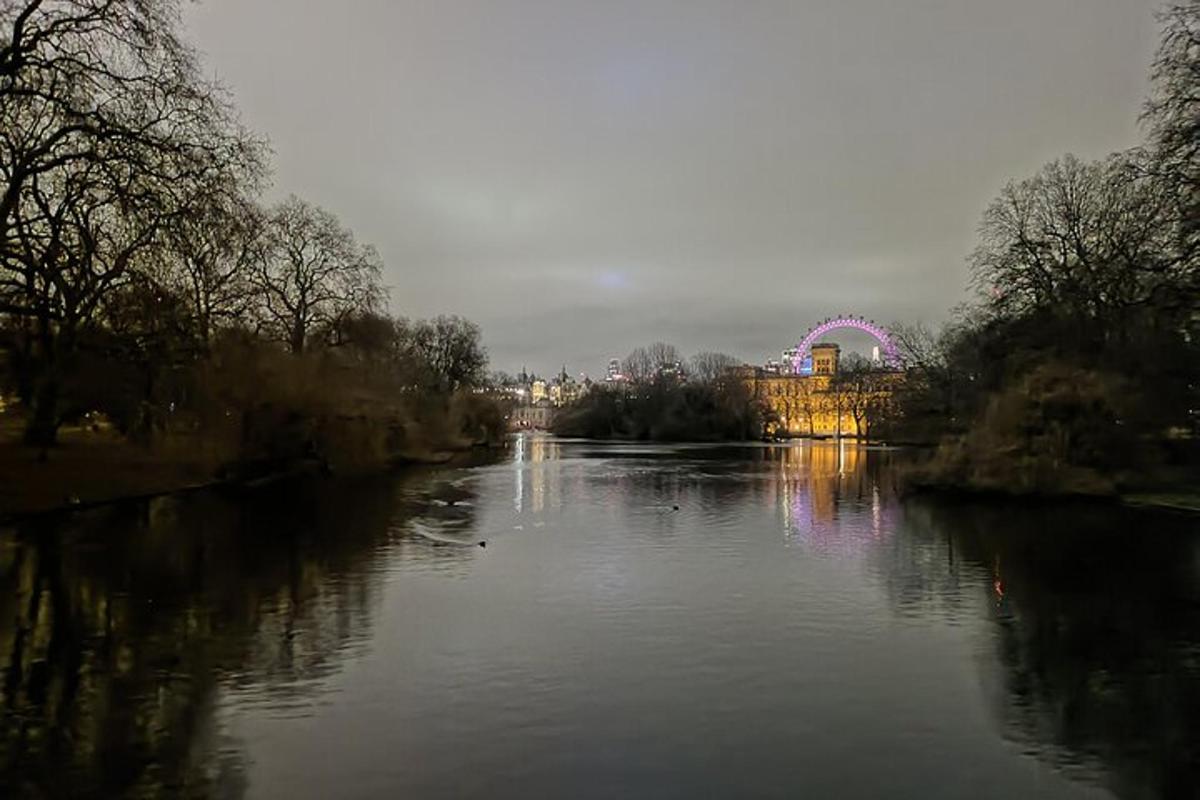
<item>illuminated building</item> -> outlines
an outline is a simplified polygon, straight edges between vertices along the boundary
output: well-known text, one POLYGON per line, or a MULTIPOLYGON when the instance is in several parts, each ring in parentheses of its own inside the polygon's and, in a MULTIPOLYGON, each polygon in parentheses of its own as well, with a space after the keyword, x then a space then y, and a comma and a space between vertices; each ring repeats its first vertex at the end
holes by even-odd
POLYGON ((813 344, 811 349, 812 355, 812 375, 833 375, 837 373, 840 353, 840 348, 837 344, 829 343, 813 344))
POLYGON ((681 362, 676 361, 660 364, 656 372, 659 379, 667 379, 678 382, 682 382, 686 380, 686 374, 681 362))
POLYGON ((606 381, 611 383, 624 381, 626 379, 621 370, 621 364, 619 359, 614 358, 609 361, 607 372, 606 381))
POLYGON ((829 318, 811 329, 799 346, 784 352, 784 364, 770 360, 765 367, 739 367, 732 372, 771 413, 772 418, 767 433, 788 436, 834 437, 838 436, 861 437, 870 435, 874 425, 889 406, 893 386, 903 378, 897 349, 884 329, 867 320, 854 317, 829 318), (875 353, 876 361, 883 369, 874 370, 854 385, 838 380, 840 348, 837 344, 816 342, 818 337, 838 328, 856 329, 874 336, 879 343, 875 353))
POLYGON ((521 405, 514 408, 509 419, 510 428, 516 430, 546 430, 550 428, 553 420, 554 409, 547 403, 532 405, 521 405))

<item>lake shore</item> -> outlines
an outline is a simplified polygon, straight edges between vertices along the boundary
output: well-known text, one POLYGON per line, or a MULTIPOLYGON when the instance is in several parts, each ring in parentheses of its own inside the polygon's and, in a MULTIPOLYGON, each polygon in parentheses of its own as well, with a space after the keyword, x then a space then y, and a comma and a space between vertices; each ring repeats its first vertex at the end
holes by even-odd
MULTIPOLYGON (((80 430, 65 430, 58 445, 52 448, 33 448, 16 441, 0 441, 0 524, 15 522, 28 517, 65 512, 173 494, 224 487, 249 491, 307 475, 330 474, 329 464, 313 459, 266 465, 231 464, 205 452, 203 447, 190 447, 178 442, 168 446, 149 447, 135 444, 116 436, 80 430)), ((405 454, 403 458, 371 469, 337 470, 337 474, 379 473, 411 466, 451 463, 476 448, 405 454)))
MULTIPOLYGON (((275 464, 229 464, 196 443, 179 442, 151 447, 135 444, 116 435, 77 429, 64 429, 59 446, 41 449, 26 446, 9 436, 0 441, 0 525, 39 515, 59 513, 179 493, 224 487, 250 491, 299 477, 331 473, 329 466, 315 459, 275 464)), ((912 466, 902 482, 903 495, 936 495, 1007 502, 1015 499, 1048 503, 1082 501, 1118 504, 1190 514, 1200 514, 1200 488, 1175 475, 1157 482, 1142 480, 1135 486, 1063 486, 1056 490, 1043 486, 984 484, 933 478, 919 462, 912 466)), ((408 454, 388 464, 367 470, 359 469, 351 471, 378 473, 411 466, 444 464, 461 460, 479 447, 408 454)), ((611 442, 647 441, 611 436, 611 442)), ((697 445, 714 443, 697 440, 697 445)))

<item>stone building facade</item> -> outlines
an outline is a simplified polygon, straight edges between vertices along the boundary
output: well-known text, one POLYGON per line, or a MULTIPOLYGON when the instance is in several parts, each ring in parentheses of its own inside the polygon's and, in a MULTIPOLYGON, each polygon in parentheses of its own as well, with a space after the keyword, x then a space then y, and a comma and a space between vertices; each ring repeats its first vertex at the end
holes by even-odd
POLYGON ((761 402, 771 413, 766 434, 779 436, 842 437, 869 438, 889 406, 890 397, 897 381, 904 379, 900 371, 882 371, 865 376, 860 380, 838 380, 839 350, 837 344, 817 344, 812 347, 812 373, 801 374, 747 366, 737 368, 736 373, 753 398, 761 402))

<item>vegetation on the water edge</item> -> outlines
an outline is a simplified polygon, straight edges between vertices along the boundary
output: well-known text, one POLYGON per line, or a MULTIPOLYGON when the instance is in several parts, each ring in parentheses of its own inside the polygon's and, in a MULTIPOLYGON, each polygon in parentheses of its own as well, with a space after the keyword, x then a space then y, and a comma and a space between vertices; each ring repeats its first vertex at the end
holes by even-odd
POLYGON ((242 127, 221 86, 211 83, 180 31, 178 0, 101 3, 55 2, 0 5, 0 289, 0 434, 13 432, 46 463, 55 463, 61 428, 110 428, 131 442, 240 475, 278 470, 303 459, 336 468, 377 466, 495 440, 503 432, 503 411, 477 390, 487 363, 477 327, 453 316, 415 322, 387 316, 380 257, 328 211, 294 196, 268 208, 260 201, 269 169, 266 144, 242 127))
POLYGON ((623 380, 608 386, 602 384, 556 415, 553 430, 560 435, 589 438, 670 441, 739 441, 759 437, 763 429, 763 411, 737 379, 728 379, 727 368, 739 363, 731 357, 716 353, 699 353, 690 360, 685 381, 683 360, 674 346, 656 342, 649 347, 637 348, 622 362, 623 380))
POLYGON ((1199 483, 1197 437, 1200 432, 1200 94, 1200 4, 1181 2, 1163 14, 1164 36, 1152 71, 1153 92, 1142 115, 1150 136, 1143 145, 1089 164, 1069 155, 1046 166, 1031 178, 1009 184, 985 212, 971 265, 980 299, 937 335, 921 328, 897 329, 910 368, 897 397, 895 427, 903 440, 942 440, 935 456, 912 476, 913 485, 1016 492, 1106 494, 1168 483, 1199 483))

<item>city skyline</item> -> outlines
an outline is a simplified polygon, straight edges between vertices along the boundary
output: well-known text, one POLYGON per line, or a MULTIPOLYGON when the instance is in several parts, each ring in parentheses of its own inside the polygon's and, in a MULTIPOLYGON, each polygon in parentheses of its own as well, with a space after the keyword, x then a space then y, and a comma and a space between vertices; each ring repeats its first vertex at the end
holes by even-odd
MULTIPOLYGON (((874 321, 852 315, 839 314, 813 321, 805 333, 794 342, 773 352, 749 359, 737 359, 745 365, 760 366, 787 371, 786 366, 800 359, 806 341, 811 345, 819 342, 836 344, 846 354, 856 354, 877 363, 885 357, 894 363, 902 357, 894 342, 885 344, 879 334, 888 339, 888 333, 874 321)), ((628 354, 614 355, 604 364, 604 369, 594 372, 587 370, 571 370, 565 361, 556 369, 548 372, 522 364, 519 368, 509 369, 502 365, 494 365, 494 372, 506 374, 514 379, 524 376, 530 381, 536 378, 547 380, 559 379, 564 372, 573 380, 589 379, 595 381, 611 380, 628 354)), ((692 356, 715 352, 729 355, 721 351, 689 351, 685 348, 679 353, 685 370, 692 356)))

